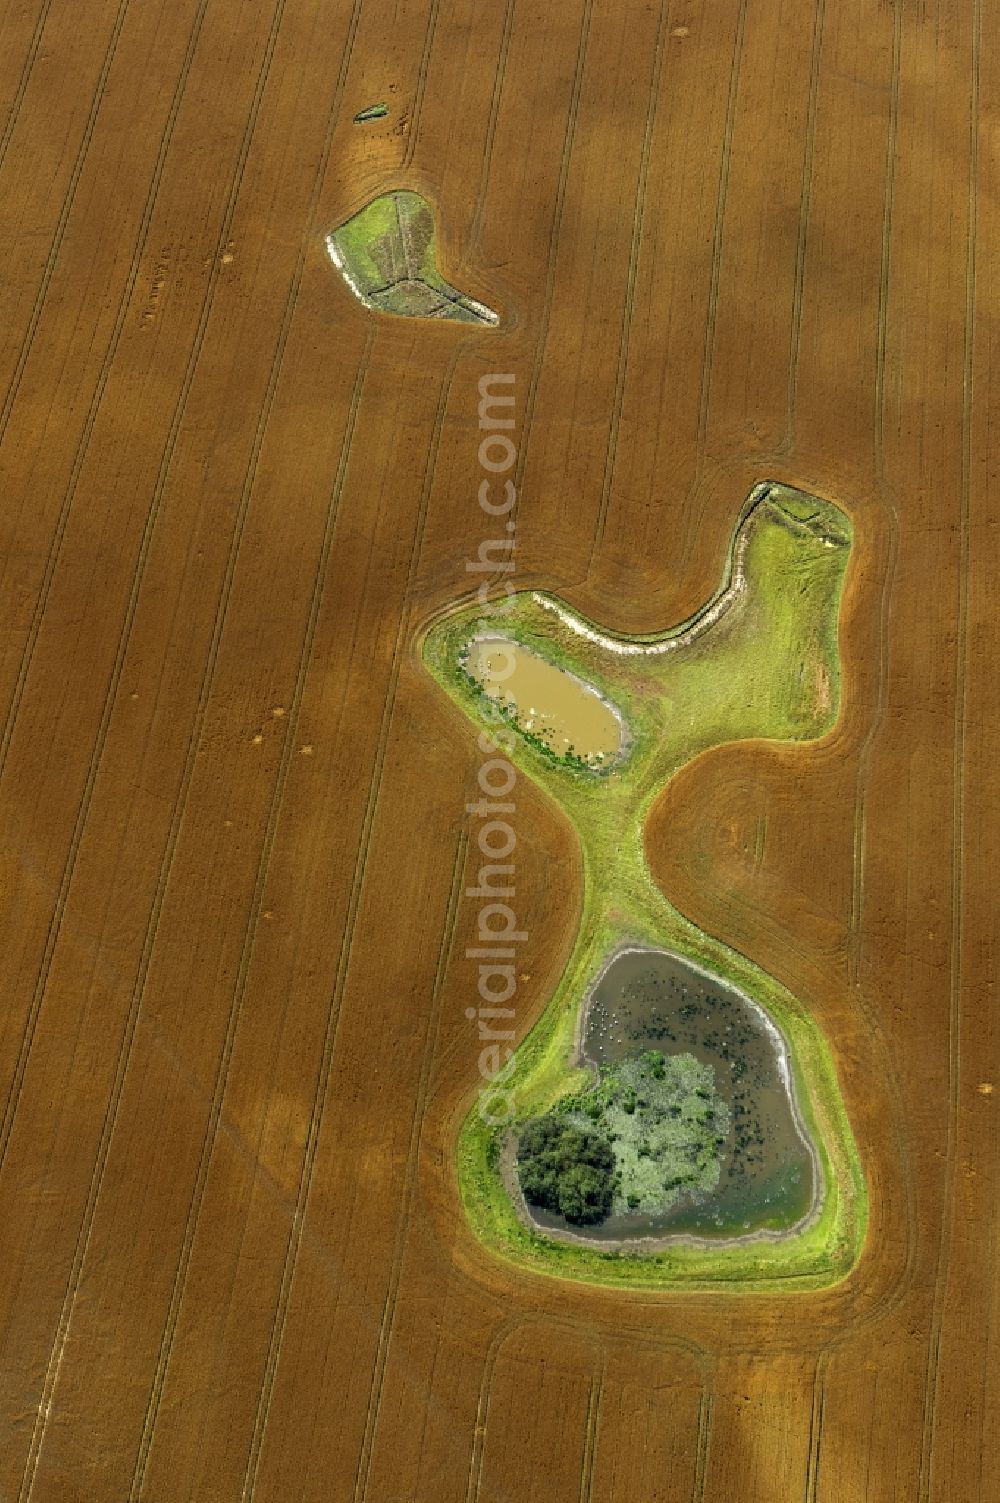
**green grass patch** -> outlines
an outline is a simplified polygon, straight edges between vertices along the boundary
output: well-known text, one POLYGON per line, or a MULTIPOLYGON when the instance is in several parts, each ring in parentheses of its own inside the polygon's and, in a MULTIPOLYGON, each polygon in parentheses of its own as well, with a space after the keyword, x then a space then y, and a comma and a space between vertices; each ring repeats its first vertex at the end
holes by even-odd
MULTIPOLYGON (((496 314, 450 285, 437 268, 434 222, 431 207, 420 194, 407 190, 397 190, 379 196, 326 237, 329 253, 353 292, 369 308, 392 314, 487 324, 497 323, 496 314)), ((368 110, 355 120, 378 118, 368 110)), ((387 113, 386 106, 373 106, 371 111, 387 113)))
POLYGON ((422 646, 425 665, 470 721, 501 739, 505 756, 554 798, 576 827, 583 858, 584 896, 578 936, 560 983, 538 1022, 518 1047, 504 1075, 520 1121, 539 1117, 593 1083, 589 1073, 570 1066, 580 1009, 604 961, 621 944, 646 944, 674 952, 738 987, 767 1010, 788 1044, 799 1112, 817 1153, 824 1191, 819 1209, 800 1230, 774 1240, 673 1241, 660 1251, 612 1250, 544 1237, 522 1222, 504 1186, 498 1130, 484 1122, 474 1101, 459 1134, 457 1157, 461 1198, 474 1233, 498 1256, 517 1265, 574 1279, 643 1287, 817 1288, 844 1278, 859 1256, 867 1223, 867 1198, 860 1161, 839 1090, 830 1050, 806 1006, 742 955, 698 929, 675 910, 653 880, 645 858, 643 831, 652 800, 679 770, 712 746, 752 738, 805 742, 825 734, 836 721, 839 706, 838 615, 851 538, 850 520, 833 505, 783 486, 760 486, 751 497, 736 528, 720 593, 695 618, 670 632, 636 639, 605 634, 594 642, 525 591, 493 618, 474 602, 452 610, 431 627, 422 646), (621 710, 632 739, 626 757, 609 771, 559 764, 499 716, 462 668, 463 648, 483 630, 501 633, 591 683, 621 710), (630 641, 667 650, 624 655, 612 649, 630 641))

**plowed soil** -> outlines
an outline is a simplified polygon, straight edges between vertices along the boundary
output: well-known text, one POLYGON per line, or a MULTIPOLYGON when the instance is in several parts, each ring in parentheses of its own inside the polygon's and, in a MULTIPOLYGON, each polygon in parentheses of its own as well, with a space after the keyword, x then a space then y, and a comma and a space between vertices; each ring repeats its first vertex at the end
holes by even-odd
MULTIPOLYGON (((0 1499, 50 1503, 988 1503, 999 1498, 997 1319, 997 738, 996 242, 1000 12, 978 0, 549 0, 150 0, 0 2, 0 460, 0 1499), (806 1001, 831 1044, 872 1197, 867 1248, 850 1278, 821 1295, 630 1294, 516 1272, 475 1242, 457 1197, 454 1139, 477 1086, 475 926, 475 739, 418 661, 425 624, 471 587, 465 567, 493 526, 478 507, 478 377, 516 374, 516 577, 619 631, 656 632, 711 595, 739 506, 759 480, 781 480, 836 501, 855 523, 842 626, 843 715, 819 747, 731 744, 703 757, 669 785, 653 814, 649 862, 672 903, 806 1001), (501 316, 496 330, 379 314, 355 301, 327 257, 323 238, 376 196, 398 187, 433 203, 441 275, 501 316)), ((581 892, 578 850, 563 818, 523 779, 516 809, 520 1040, 553 992, 574 933, 581 892)))

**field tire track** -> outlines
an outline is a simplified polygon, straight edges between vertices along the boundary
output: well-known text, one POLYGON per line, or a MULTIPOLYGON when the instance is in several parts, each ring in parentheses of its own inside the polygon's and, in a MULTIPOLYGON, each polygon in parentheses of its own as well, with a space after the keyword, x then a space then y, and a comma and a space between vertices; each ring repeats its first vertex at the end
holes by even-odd
POLYGON ((804 1503, 817 1503, 817 1493, 826 1399, 825 1387, 829 1362, 829 1346, 820 1352, 815 1365, 813 1380, 813 1390, 807 1451, 807 1464, 804 1493, 804 1503))
POLYGON ((469 1469, 466 1492, 466 1503, 477 1503, 480 1492, 485 1443, 493 1379, 499 1352, 506 1338, 525 1322, 525 1316, 513 1316, 508 1318, 497 1328, 486 1349, 480 1383, 473 1433, 473 1442, 470 1450, 469 1469))
POLYGON ((0 134, 0 170, 5 160, 10 142, 15 130, 23 102, 38 53, 42 37, 52 6, 53 0, 43 0, 26 53, 17 85, 3 130, 0 134))
POLYGON ((805 141, 799 203, 799 217, 793 285, 787 400, 786 435, 774 451, 773 457, 788 455, 793 451, 795 440, 795 419, 805 282, 818 111, 819 85, 821 75, 824 26, 826 14, 826 0, 816 0, 806 115, 805 141))
MULTIPOLYGON (((360 828, 358 850, 350 891, 316 1082, 316 1086, 278 1296, 239 1503, 250 1503, 254 1496, 292 1288, 303 1234, 304 1222, 338 1034, 341 1003, 353 949, 355 923, 363 889, 369 847, 383 771, 404 643, 408 632, 408 614, 403 609, 389 664, 389 679, 379 725, 374 762, 360 828)), ((403 600, 409 599, 432 487, 438 451, 454 372, 466 342, 457 345, 441 387, 432 430, 403 600)))
MULTIPOLYGON (((703 1503, 711 1412, 714 1363, 703 1346, 693 1338, 676 1334, 657 1337, 647 1331, 629 1332, 627 1338, 616 1331, 605 1330, 588 1320, 568 1314, 547 1315, 525 1312, 505 1319, 493 1333, 484 1355, 466 1492, 466 1503, 479 1503, 482 1479, 483 1447, 486 1435, 494 1374, 499 1353, 506 1340, 524 1325, 536 1323, 554 1331, 577 1337, 582 1343, 594 1345, 600 1389, 603 1393, 609 1344, 627 1343, 630 1351, 639 1346, 656 1354, 681 1352, 692 1359, 701 1376, 703 1393, 699 1416, 699 1435, 695 1485, 691 1503, 703 1503)), ((590 1490, 596 1470, 596 1430, 593 1456, 590 1463, 590 1490)), ((512 1503, 516 1501, 493 1497, 489 1503, 512 1503)), ((585 1503, 592 1503, 590 1495, 584 1494, 585 1503)))
POLYGON ((716 328, 724 246, 726 209, 732 158, 732 147, 736 118, 736 109, 743 56, 748 0, 740 0, 730 74, 713 234, 713 244, 702 373, 696 453, 696 480, 704 471, 709 417, 716 328))
MULTIPOLYGON (((496 1366, 501 1351, 507 1340, 523 1327, 536 1324, 551 1330, 577 1335, 593 1349, 595 1375, 590 1382, 581 1467, 580 1503, 590 1503, 589 1489, 593 1483, 594 1445, 594 1431, 603 1383, 605 1360, 604 1348, 589 1325, 574 1318, 550 1318, 528 1313, 510 1316, 496 1329, 487 1347, 480 1381, 465 1503, 481 1503, 485 1446, 496 1366)), ((505 1491, 492 1494, 488 1503, 518 1503, 505 1491)))
POLYGON ((962 466, 960 498, 957 630, 955 649, 955 714, 953 760, 951 981, 949 999, 947 1131, 942 1211, 935 1265, 934 1292, 926 1378, 918 1479, 918 1503, 929 1503, 934 1485, 934 1432, 941 1375, 940 1364, 945 1302, 953 1238, 961 1073, 965 841, 965 773, 968 696, 970 535, 972 476, 974 453, 973 412, 976 340, 979 137, 982 61, 982 0, 972 0, 972 20, 965 314, 965 345, 963 356, 962 466))
POLYGON ((322 598, 327 579, 327 566, 347 470, 353 436, 374 337, 373 331, 368 337, 358 367, 342 447, 330 499, 290 706, 255 879, 224 1040, 219 1056, 206 1127, 161 1342, 127 1503, 135 1503, 142 1496, 154 1434, 170 1361, 205 1190, 220 1123, 234 1044, 240 1020, 279 820, 293 752, 322 598))
MULTIPOLYGON (((898 511, 889 483, 885 444, 885 375, 887 355, 888 317, 891 275, 892 225, 895 190, 895 170, 898 137, 903 20, 900 0, 893 0, 892 74, 886 147, 885 186, 876 342, 874 437, 874 457, 876 477, 882 491, 890 496, 892 528, 892 564, 894 569, 898 528, 898 511)), ((862 799, 861 768, 859 768, 858 801, 856 807, 854 880, 849 932, 849 956, 850 980, 857 985, 860 973, 860 942, 863 896, 863 866, 865 811, 862 799)), ((884 712, 884 695, 888 669, 887 652, 891 573, 883 584, 880 643, 880 700, 877 714, 873 716, 861 755, 866 781, 875 727, 884 712)))
MULTIPOLYGON (((527 465, 533 417, 547 340, 555 288, 559 236, 564 208, 571 156, 574 143, 594 5, 594 0, 584 0, 579 40, 555 197, 555 207, 550 232, 545 286, 522 423, 522 440, 513 472, 516 499, 511 507, 507 526, 515 536, 524 474, 527 465)), ((504 580, 502 569, 483 582, 493 587, 504 580)))
MULTIPOLYGON (((689 489, 689 498, 696 489, 706 463, 705 449, 709 412, 712 361, 715 338, 715 328, 721 270, 725 214, 735 121, 735 111, 742 58, 748 0, 740 0, 734 37, 726 110, 713 231, 713 246, 710 270, 709 304, 706 320, 694 478, 689 489)), ((585 577, 589 577, 595 563, 605 525, 610 496, 602 495, 603 518, 599 532, 595 531, 585 577)), ((657 427, 651 471, 659 473, 660 431, 657 427)), ((682 559, 691 551, 689 541, 679 552, 682 559)))
POLYGON ((27 678, 46 609, 52 582, 81 473, 88 454, 92 436, 137 282, 168 154, 209 0, 200 0, 158 151, 150 184, 139 225, 139 231, 110 338, 104 355, 55 525, 13 690, 0 740, 0 779, 3 773, 27 678))
POLYGON ((622 315, 622 326, 612 403, 612 410, 598 512, 587 571, 588 579, 604 533, 616 465, 618 441, 627 375, 636 283, 641 249, 652 142, 660 96, 664 46, 664 31, 670 0, 661 0, 654 42, 650 89, 645 119, 633 214, 633 223, 622 315))
POLYGON ((27 328, 9 385, 0 408, 0 444, 4 441, 10 417, 19 389, 24 370, 33 345, 85 165, 96 128, 105 90, 114 61, 131 0, 120 0, 102 65, 95 87, 89 114, 57 221, 55 233, 43 270, 43 275, 32 306, 27 328))
MULTIPOLYGON (((278 26, 288 0, 277 0, 272 29, 230 193, 218 242, 220 252, 213 259, 193 345, 172 420, 144 528, 117 649, 93 753, 71 838, 68 853, 16 1062, 0 1128, 0 1170, 4 1163, 41 1003, 86 824, 135 619, 146 566, 161 508, 177 439, 182 426, 189 394, 195 377, 221 271, 221 250, 228 239, 262 96, 273 57, 278 26)), ((4 767, 0 760, 0 777, 4 767)))
MULTIPOLYGON (((893 1057, 881 1019, 861 986, 861 940, 867 789, 878 730, 882 723, 888 706, 890 617, 899 546, 899 512, 889 480, 885 449, 885 379, 891 275, 891 253, 904 17, 899 0, 893 0, 893 31, 889 113, 886 141, 885 191, 878 298, 874 407, 874 467, 888 532, 885 567, 879 595, 878 669, 874 700, 858 756, 858 768, 855 789, 855 829, 852 894, 847 937, 847 970, 854 1001, 865 1019, 879 1059, 890 1062, 893 1057)), ((905 1110, 899 1079, 891 1065, 883 1070, 883 1084, 893 1098, 896 1146, 902 1171, 906 1243, 903 1266, 893 1287, 854 1318, 850 1330, 830 1339, 822 1350, 831 1356, 855 1334, 882 1318, 899 1304, 912 1282, 916 1266, 915 1195, 911 1154, 897 1125, 904 1120, 905 1110)))
POLYGON ((714 1379, 707 1381, 703 1391, 699 1407, 695 1473, 692 1491, 692 1503, 705 1503, 705 1494, 708 1472, 708 1463, 711 1449, 712 1425, 714 1410, 714 1379))
MULTIPOLYGON (((576 60, 555 196, 555 205, 550 232, 545 287, 522 422, 522 442, 518 452, 513 478, 518 499, 521 492, 528 456, 537 394, 548 336, 555 289, 560 235, 573 147, 575 138, 595 0, 584 0, 576 60)), ((515 500, 507 526, 516 527, 520 500, 515 500)), ((493 582, 503 577, 499 572, 493 582)))
MULTIPOLYGON (((266 421, 262 410, 234 531, 214 629, 181 784, 175 805, 123 1038, 69 1280, 46 1373, 27 1463, 18 1495, 18 1503, 29 1503, 77 1296, 130 1057, 143 992, 195 757, 199 728, 203 720, 244 527, 266 421)), ((4 1162, 40 1006, 106 740, 107 732, 130 639, 146 562, 175 443, 199 357, 221 263, 217 255, 205 294, 202 315, 147 522, 103 715, 50 930, 12 1089, 0 1134, 0 1167, 4 1162)), ((286 1, 278 0, 245 134, 244 145, 232 185, 220 245, 227 239, 286 1)), ((275 393, 272 382, 264 401, 267 411, 275 393)), ((279 344, 275 365, 283 354, 283 344, 279 344)))
POLYGON ((460 834, 454 860, 444 923, 431 996, 431 1004, 422 1057, 421 1070, 412 1120, 389 1283, 379 1324, 379 1334, 361 1449, 355 1475, 354 1496, 356 1503, 362 1503, 367 1494, 373 1455, 373 1444, 380 1414, 388 1355, 394 1329, 399 1287, 417 1171, 429 1080, 440 1026, 440 995, 452 949, 468 847, 468 832, 464 828, 460 834))
POLYGON ((597 1450, 600 1424, 601 1405, 606 1371, 606 1355, 602 1347, 600 1354, 598 1371, 591 1383, 586 1421, 584 1447, 581 1468, 579 1503, 594 1503, 594 1491, 597 1450))
POLYGON ((400 167, 401 176, 407 172, 412 164, 426 87, 430 58, 436 33, 441 0, 430 0, 430 7, 414 92, 414 99, 411 115, 411 127, 409 131, 400 167))
POLYGON ((484 157, 477 196, 472 216, 467 248, 459 263, 459 272, 467 268, 472 250, 479 244, 488 191, 493 152, 513 26, 516 0, 507 0, 484 146, 484 157))

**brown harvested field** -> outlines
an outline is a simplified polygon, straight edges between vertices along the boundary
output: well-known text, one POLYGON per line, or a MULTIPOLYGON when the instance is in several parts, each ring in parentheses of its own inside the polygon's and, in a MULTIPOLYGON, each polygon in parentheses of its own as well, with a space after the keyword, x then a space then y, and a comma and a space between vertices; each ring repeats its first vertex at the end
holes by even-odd
MULTIPOLYGON (((998 468, 1000 11, 981 0, 492 0, 0 0, 2 658, 0 662, 0 1501, 7 1503, 984 1503, 999 1500, 998 1459, 998 835, 998 468), (478 1082, 474 998, 476 836, 463 807, 477 789, 473 735, 418 661, 418 632, 470 586, 464 565, 489 533, 476 502, 479 376, 516 374, 517 585, 545 587, 617 630, 652 631, 685 617, 713 591, 738 509, 756 481, 778 479, 836 500, 856 527, 843 624, 844 715, 816 750, 741 743, 707 754, 666 789, 648 834, 651 866, 674 904, 809 1002, 833 1049, 872 1195, 869 1240, 856 1272, 826 1294, 618 1293, 515 1272, 474 1241, 458 1203, 452 1145, 478 1082), (323 235, 396 186, 434 203, 443 275, 502 315, 499 330, 374 314, 354 300, 324 254, 323 235), (355 126, 354 113, 385 99, 388 116, 355 126)), ((517 792, 517 908, 524 930, 519 1039, 550 997, 572 940, 581 894, 573 832, 526 780, 517 792)))

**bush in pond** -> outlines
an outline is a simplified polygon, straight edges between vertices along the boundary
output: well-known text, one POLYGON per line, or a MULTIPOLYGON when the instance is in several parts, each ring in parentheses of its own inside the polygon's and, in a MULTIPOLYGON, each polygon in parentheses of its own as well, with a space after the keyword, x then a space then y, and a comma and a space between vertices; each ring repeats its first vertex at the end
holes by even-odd
POLYGON ((517 1166, 522 1192, 530 1203, 561 1214, 570 1222, 583 1224, 601 1221, 610 1210, 614 1193, 614 1155, 610 1142, 600 1133, 567 1121, 565 1114, 552 1113, 526 1122, 518 1134, 517 1166))
POLYGON ((661 1212, 683 1197, 701 1197, 715 1190, 721 1176, 721 1151, 732 1126, 730 1109, 716 1091, 713 1069, 687 1054, 665 1056, 660 1050, 645 1050, 625 1059, 600 1066, 597 1084, 584 1092, 562 1098, 556 1110, 568 1124, 592 1126, 612 1144, 615 1171, 611 1210, 617 1214, 640 1211, 644 1213, 661 1212))

